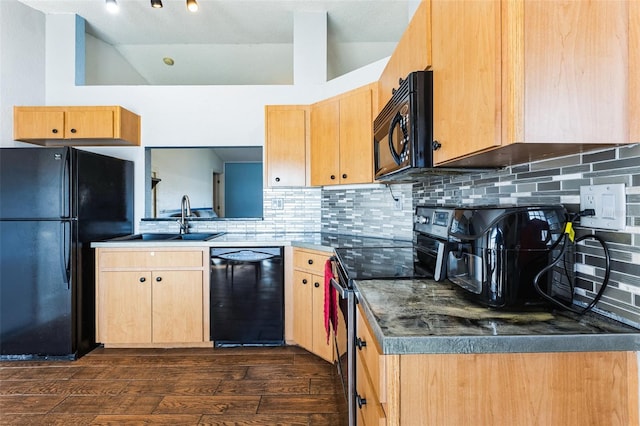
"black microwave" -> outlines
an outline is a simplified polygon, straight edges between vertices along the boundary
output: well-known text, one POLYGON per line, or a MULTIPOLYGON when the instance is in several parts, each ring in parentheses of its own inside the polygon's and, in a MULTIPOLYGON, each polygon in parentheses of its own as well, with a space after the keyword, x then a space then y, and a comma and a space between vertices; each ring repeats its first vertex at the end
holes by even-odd
POLYGON ((399 86, 393 93, 392 97, 373 122, 374 166, 375 179, 381 181, 395 179, 410 169, 417 168, 431 168, 433 164, 433 80, 432 71, 416 71, 409 74, 405 80, 401 79, 399 86))

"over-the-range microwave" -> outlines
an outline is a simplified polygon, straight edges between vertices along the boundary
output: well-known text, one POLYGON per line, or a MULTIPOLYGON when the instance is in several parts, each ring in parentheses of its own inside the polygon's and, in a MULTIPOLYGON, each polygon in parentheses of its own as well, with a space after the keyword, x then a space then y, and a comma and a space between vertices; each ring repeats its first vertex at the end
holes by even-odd
POLYGON ((406 79, 400 81, 399 87, 394 91, 392 97, 375 119, 373 124, 374 164, 375 179, 382 181, 396 178, 405 171, 415 168, 433 168, 433 79, 432 70, 411 72, 406 79))

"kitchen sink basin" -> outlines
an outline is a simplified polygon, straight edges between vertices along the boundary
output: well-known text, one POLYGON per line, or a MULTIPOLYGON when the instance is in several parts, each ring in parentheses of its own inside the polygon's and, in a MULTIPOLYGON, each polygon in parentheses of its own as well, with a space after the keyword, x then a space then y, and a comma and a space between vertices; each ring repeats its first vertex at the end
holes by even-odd
POLYGON ((190 233, 186 234, 164 233, 146 233, 134 234, 115 238, 108 241, 123 242, 129 241, 133 242, 148 241, 207 241, 222 235, 222 231, 217 233, 190 233))

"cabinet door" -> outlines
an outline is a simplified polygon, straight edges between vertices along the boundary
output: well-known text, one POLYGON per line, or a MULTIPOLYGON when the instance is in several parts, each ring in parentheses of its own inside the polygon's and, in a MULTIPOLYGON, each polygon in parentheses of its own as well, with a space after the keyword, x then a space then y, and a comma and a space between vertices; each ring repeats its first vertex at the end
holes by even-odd
POLYGON ((324 277, 316 275, 312 275, 313 287, 312 286, 313 298, 312 318, 313 338, 313 353, 329 362, 333 362, 334 358, 334 349, 333 334, 329 335, 329 340, 327 343, 327 334, 324 319, 324 277))
POLYGON ((151 273, 146 271, 111 271, 100 273, 100 282, 98 298, 98 313, 99 335, 97 340, 102 343, 150 343, 152 339, 151 310, 151 291, 152 286, 151 273))
POLYGON ((283 186, 306 186, 306 161, 307 107, 299 106, 267 106, 265 110, 266 130, 266 144, 265 148, 266 156, 267 184, 272 187, 283 186))
POLYGON ((341 184, 364 183, 371 183, 373 179, 373 154, 372 121, 372 90, 366 89, 345 96, 340 98, 339 120, 340 134, 339 138, 340 142, 340 173, 339 180, 341 184))
POLYGON ((629 142, 640 143, 640 1, 630 1, 629 4, 629 65, 628 69, 629 77, 629 84, 630 104, 629 109, 630 131, 629 142))
POLYGON ((114 111, 110 109, 92 110, 93 109, 80 110, 74 109, 66 112, 65 138, 73 139, 86 138, 114 138, 114 111))
POLYGON ((627 104, 630 95, 628 83, 628 25, 629 1, 555 1, 551 2, 524 2, 524 85, 522 94, 524 98, 523 122, 519 124, 522 130, 524 142, 624 143, 628 141, 627 104))
POLYGON ((431 13, 429 0, 424 0, 420 3, 387 64, 379 80, 378 95, 378 107, 374 112, 375 117, 391 98, 393 89, 397 88, 400 78, 404 79, 410 72, 427 69, 432 63, 431 54, 431 13))
POLYGON ((296 343, 309 351, 313 351, 313 331, 312 326, 313 306, 312 299, 313 295, 312 290, 313 282, 312 274, 294 270, 293 293, 293 338, 296 343))
POLYGON ((311 110, 311 150, 310 155, 311 179, 311 186, 318 186, 335 184, 339 183, 340 151, 340 104, 338 99, 333 99, 312 105, 311 110))
POLYGON ((18 140, 25 139, 36 139, 40 138, 53 139, 64 139, 64 112, 61 110, 48 110, 35 107, 26 108, 14 107, 14 139, 18 140))
POLYGON ((441 148, 434 152, 434 160, 436 164, 501 144, 500 110, 501 104, 501 41, 500 0, 461 1, 457 0, 433 0, 431 11, 433 79, 434 91, 434 139, 441 143, 441 148))
POLYGON ((203 330, 203 280, 201 271, 155 271, 152 276, 153 283, 152 304, 152 315, 153 339, 154 343, 200 342, 204 341, 203 330))

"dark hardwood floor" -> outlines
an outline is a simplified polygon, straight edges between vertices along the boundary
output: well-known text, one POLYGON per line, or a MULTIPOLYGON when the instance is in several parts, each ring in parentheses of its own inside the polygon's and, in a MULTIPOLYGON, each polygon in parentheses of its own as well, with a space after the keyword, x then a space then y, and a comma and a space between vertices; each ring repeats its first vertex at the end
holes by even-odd
POLYGON ((0 424, 7 425, 238 425, 346 425, 346 405, 334 366, 298 347, 244 347, 240 348, 192 349, 97 349, 76 361, 0 361, 0 424))

